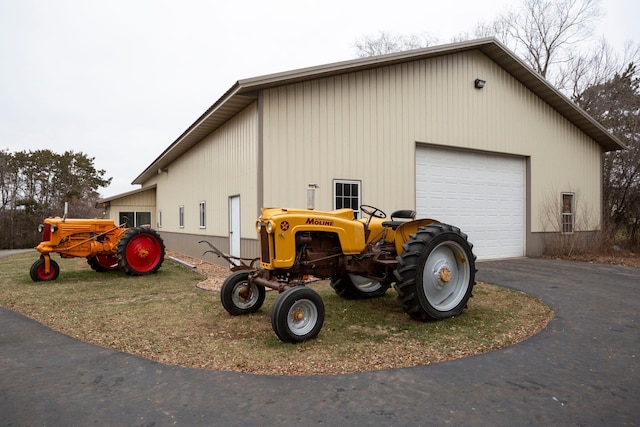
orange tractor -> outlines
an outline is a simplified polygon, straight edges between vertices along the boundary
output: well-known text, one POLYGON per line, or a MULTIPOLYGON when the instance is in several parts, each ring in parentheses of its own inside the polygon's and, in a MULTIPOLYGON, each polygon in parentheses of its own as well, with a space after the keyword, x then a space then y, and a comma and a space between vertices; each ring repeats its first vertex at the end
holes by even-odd
POLYGON ((60 270, 58 263, 51 259, 51 253, 59 253, 62 258, 85 257, 93 270, 100 272, 119 269, 129 275, 144 275, 156 272, 164 261, 165 251, 164 243, 158 232, 147 226, 127 228, 123 225, 117 226, 112 219, 68 219, 64 217, 47 218, 38 228, 42 235, 41 241, 36 248, 41 254, 40 258, 30 267, 30 275, 33 281, 47 281, 54 280, 58 277, 60 270))

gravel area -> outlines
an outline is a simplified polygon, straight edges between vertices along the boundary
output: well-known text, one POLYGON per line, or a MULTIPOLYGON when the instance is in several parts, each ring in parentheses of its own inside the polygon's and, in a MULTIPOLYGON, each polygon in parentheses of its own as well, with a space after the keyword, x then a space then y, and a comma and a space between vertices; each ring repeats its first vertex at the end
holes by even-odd
POLYGON ((231 273, 230 269, 198 259, 194 258, 178 253, 171 251, 166 251, 166 257, 175 259, 185 266, 190 266, 199 274, 203 277, 203 280, 196 285, 198 288, 210 291, 219 292, 224 281, 231 273))

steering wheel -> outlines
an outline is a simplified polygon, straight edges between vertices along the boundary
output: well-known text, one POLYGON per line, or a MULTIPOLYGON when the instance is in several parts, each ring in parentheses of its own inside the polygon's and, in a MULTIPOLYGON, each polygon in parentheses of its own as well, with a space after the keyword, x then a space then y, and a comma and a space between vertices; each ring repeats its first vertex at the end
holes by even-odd
POLYGON ((386 218, 386 213, 385 213, 381 210, 375 207, 368 205, 360 205, 360 210, 371 217, 384 218, 386 218))

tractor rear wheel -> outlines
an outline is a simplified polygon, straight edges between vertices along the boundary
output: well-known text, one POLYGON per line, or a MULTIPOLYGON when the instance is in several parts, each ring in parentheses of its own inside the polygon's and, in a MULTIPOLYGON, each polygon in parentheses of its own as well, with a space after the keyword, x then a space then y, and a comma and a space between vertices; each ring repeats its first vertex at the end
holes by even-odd
POLYGON ((127 230, 117 244, 117 256, 119 268, 129 275, 144 275, 154 273, 158 270, 164 261, 165 251, 164 243, 158 232, 148 227, 138 227, 127 230))
POLYGON ((272 327, 278 338, 284 342, 293 343, 305 341, 317 337, 324 323, 325 311, 323 302, 320 296, 316 292, 309 288, 302 286, 297 286, 287 290, 280 295, 273 306, 271 318, 272 322, 272 327))
POLYGON ((330 284, 336 293, 343 298, 348 299, 363 299, 382 297, 391 286, 387 283, 383 283, 361 276, 349 274, 342 277, 332 278, 330 284))
POLYGON ((248 277, 249 273, 246 269, 235 272, 226 278, 221 288, 220 295, 222 305, 229 314, 234 315, 242 315, 256 312, 260 309, 265 299, 266 292, 264 286, 260 286, 255 284, 249 284, 248 277))
POLYGON ((115 270, 119 270, 118 259, 116 255, 95 255, 97 256, 88 257, 87 262, 94 271, 98 272, 102 272, 115 270))
POLYGON ((403 247, 403 252, 398 258, 398 265, 394 273, 397 279, 396 285, 397 297, 404 311, 414 319, 419 321, 438 320, 458 315, 464 310, 471 295, 475 280, 475 257, 472 252, 472 245, 467 241, 467 236, 455 227, 440 223, 434 223, 420 228, 403 247))
POLYGON ((35 282, 40 281, 47 281, 56 280, 59 275, 60 269, 58 264, 54 260, 50 259, 50 269, 49 273, 45 273, 45 261, 43 257, 42 257, 33 263, 30 269, 30 275, 31 279, 35 282))

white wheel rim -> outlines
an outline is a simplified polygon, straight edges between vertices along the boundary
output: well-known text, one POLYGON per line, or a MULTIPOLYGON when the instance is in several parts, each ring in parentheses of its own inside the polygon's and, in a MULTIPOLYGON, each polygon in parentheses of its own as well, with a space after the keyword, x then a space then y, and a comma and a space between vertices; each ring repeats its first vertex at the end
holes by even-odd
POLYGON ((287 314, 287 325, 292 334, 299 336, 305 335, 312 331, 318 320, 318 310, 315 304, 310 299, 300 299, 292 305, 287 314))
POLYGON ((453 309, 462 301, 466 293, 470 276, 469 261, 462 246, 456 242, 448 241, 436 246, 429 255, 424 266, 422 283, 424 294, 432 307, 439 311, 445 312, 453 309))
POLYGON ((255 305, 258 299, 258 292, 254 285, 250 286, 245 282, 236 285, 233 289, 232 298, 234 303, 238 308, 242 309, 246 309, 250 308, 255 305), (249 292, 248 298, 242 295, 243 291, 245 292, 249 292))
POLYGON ((372 280, 365 277, 350 274, 349 276, 352 282, 356 288, 360 291, 364 293, 369 293, 374 292, 380 289, 382 285, 377 281, 372 280))

